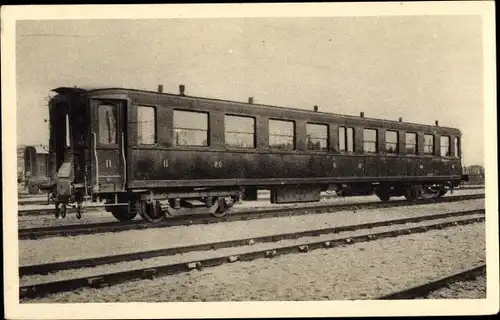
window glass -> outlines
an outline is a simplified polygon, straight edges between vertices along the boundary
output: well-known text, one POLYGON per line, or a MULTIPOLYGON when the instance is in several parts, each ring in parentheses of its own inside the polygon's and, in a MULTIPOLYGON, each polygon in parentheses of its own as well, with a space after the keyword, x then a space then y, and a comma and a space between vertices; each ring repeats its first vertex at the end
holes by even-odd
POLYGON ((407 154, 417 154, 417 134, 415 133, 406 133, 405 149, 407 154))
POLYGON ((341 127, 343 126, 339 127, 339 152, 353 152, 354 150, 354 129, 350 127, 341 127))
POLYGON ((138 124, 138 144, 156 144, 156 113, 154 107, 146 106, 138 106, 137 110, 138 124))
POLYGON ((373 153, 377 153, 377 142, 378 144, 377 130, 375 129, 364 129, 363 132, 363 150, 364 152, 373 153))
POLYGON ((441 139, 441 149, 440 153, 442 157, 445 156, 451 156, 451 150, 450 141, 450 137, 448 136, 441 136, 440 141, 441 139))
POLYGON ((293 150, 295 146, 294 144, 295 132, 295 127, 293 121, 274 120, 269 120, 269 144, 271 148, 275 148, 285 150, 293 150))
POLYGON ((434 153, 434 136, 432 135, 425 134, 424 137, 424 154, 429 155, 433 155, 434 153))
POLYGON ((459 148, 460 148, 459 142, 459 138, 457 137, 455 137, 454 140, 454 157, 460 157, 460 152, 459 148))
POLYGON ((225 115, 225 142, 226 146, 230 147, 243 148, 255 148, 255 119, 250 117, 233 116, 225 115))
POLYGON ((98 109, 99 111, 99 140, 100 144, 117 144, 117 107, 114 105, 101 104, 98 109))
POLYGON ((345 152, 346 150, 346 128, 344 127, 339 127, 339 152, 345 152))
POLYGON ((386 153, 395 154, 399 153, 398 152, 398 145, 399 141, 398 136, 398 132, 394 131, 386 131, 386 145, 385 150, 386 148, 386 153))
POLYGON ((208 113, 174 110, 174 143, 178 146, 208 146, 208 113))
POLYGON ((310 150, 328 150, 328 125, 313 124, 307 123, 306 126, 307 148, 310 150))
POLYGON ((350 127, 348 127, 347 130, 347 151, 350 152, 354 152, 354 129, 350 127))

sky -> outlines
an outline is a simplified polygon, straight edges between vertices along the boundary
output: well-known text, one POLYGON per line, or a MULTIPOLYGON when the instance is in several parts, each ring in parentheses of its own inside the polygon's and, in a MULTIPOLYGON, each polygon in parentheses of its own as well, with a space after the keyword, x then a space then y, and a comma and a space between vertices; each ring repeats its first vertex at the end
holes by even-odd
POLYGON ((178 84, 185 84, 187 95, 241 101, 247 101, 251 95, 257 103, 312 110, 317 104, 320 111, 354 115, 364 112, 366 117, 396 120, 400 117, 405 121, 433 125, 437 119, 440 125, 458 128, 462 131, 463 165, 484 164, 483 117, 483 63, 482 22, 480 16, 423 16, 273 18, 163 19, 127 20, 32 20, 18 21, 16 27, 17 134, 19 144, 48 144, 47 102, 51 89, 61 86, 104 87, 121 87, 154 90, 162 83, 165 92, 178 94, 178 84))

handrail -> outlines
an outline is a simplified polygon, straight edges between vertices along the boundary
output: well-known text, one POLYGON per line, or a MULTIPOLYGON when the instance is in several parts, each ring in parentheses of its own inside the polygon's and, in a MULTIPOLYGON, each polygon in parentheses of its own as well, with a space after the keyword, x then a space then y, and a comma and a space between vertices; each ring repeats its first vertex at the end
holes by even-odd
POLYGON ((123 161, 123 190, 125 190, 127 176, 127 166, 125 154, 125 139, 123 131, 122 134, 122 146, 121 150, 123 161))
POLYGON ((97 139, 96 134, 97 133, 93 132, 92 133, 94 140, 94 145, 93 145, 95 161, 96 181, 96 191, 99 191, 99 168, 97 150, 97 139))

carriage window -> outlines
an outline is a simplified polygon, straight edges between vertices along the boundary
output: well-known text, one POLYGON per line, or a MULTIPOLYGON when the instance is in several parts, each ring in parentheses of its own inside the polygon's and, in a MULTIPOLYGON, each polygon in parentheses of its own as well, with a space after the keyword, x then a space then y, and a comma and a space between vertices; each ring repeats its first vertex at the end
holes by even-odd
POLYGON ((407 154, 417 154, 417 149, 418 151, 417 144, 417 134, 415 133, 406 133, 405 149, 407 154))
POLYGON ((459 142, 459 138, 457 137, 455 137, 454 140, 454 157, 460 157, 460 152, 459 148, 460 148, 459 142))
POLYGON ((451 152, 450 137, 448 136, 441 136, 441 153, 440 151, 441 156, 451 156, 451 152))
POLYGON ((225 115, 225 142, 226 146, 230 147, 241 148, 255 148, 255 118, 249 117, 235 116, 225 115))
POLYGON ((424 154, 429 155, 433 155, 434 153, 434 136, 432 135, 425 134, 424 137, 424 151, 423 149, 424 154))
POLYGON ((343 126, 339 127, 339 152, 353 152, 354 150, 354 129, 350 127, 341 127, 343 126))
POLYGON ((372 153, 376 153, 377 151, 377 146, 378 142, 377 131, 376 129, 364 129, 363 132, 363 151, 365 152, 372 153))
POLYGON ((115 105, 111 105, 101 104, 99 107, 99 144, 117 144, 117 108, 115 105))
POLYGON ((293 121, 275 120, 269 120, 269 147, 273 148, 285 150, 293 150, 295 146, 295 125, 293 121))
POLYGON ((387 153, 397 154, 398 152, 398 145, 399 141, 398 136, 398 132, 394 131, 386 131, 386 146, 385 148, 387 153))
POLYGON ((328 150, 328 126, 326 125, 313 124, 307 123, 306 126, 307 149, 312 150, 324 150, 324 151, 328 150))
POLYGON ((152 144, 156 144, 156 111, 154 107, 146 106, 137 106, 137 120, 138 144, 143 145, 152 144))
POLYGON ((174 110, 174 135, 175 145, 182 146, 208 146, 208 113, 174 110))

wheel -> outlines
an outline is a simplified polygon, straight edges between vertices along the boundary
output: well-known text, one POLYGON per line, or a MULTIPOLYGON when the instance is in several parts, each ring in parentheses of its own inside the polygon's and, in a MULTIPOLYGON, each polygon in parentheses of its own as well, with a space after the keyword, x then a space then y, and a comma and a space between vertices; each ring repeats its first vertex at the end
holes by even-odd
POLYGON ((385 202, 389 201, 390 197, 391 197, 387 189, 378 187, 374 191, 375 195, 382 201, 385 202))
POLYGON ((59 208, 60 204, 57 202, 55 202, 55 212, 54 214, 56 219, 59 219, 60 217, 60 206, 59 208))
POLYGON ((407 188, 406 188, 404 192, 404 195, 407 200, 416 200, 421 197, 422 193, 422 190, 420 186, 411 186, 407 188))
POLYGON ((136 216, 138 211, 132 210, 128 207, 126 208, 114 208, 110 211, 114 218, 115 217, 117 220, 122 221, 129 221, 133 220, 136 216))
POLYGON ((381 201, 386 202, 390 200, 390 195, 387 193, 380 193, 382 194, 377 194, 377 196, 381 201))
POLYGON ((76 218, 79 219, 83 218, 82 217, 82 213, 83 209, 80 202, 79 204, 78 202, 77 207, 76 218))
POLYGON ((218 198, 217 199, 218 206, 217 209, 211 214, 214 216, 219 218, 223 217, 227 215, 227 211, 229 208, 229 207, 225 199, 226 198, 220 197, 218 198))
POLYGON ((57 203, 56 206, 55 215, 56 219, 61 219, 66 217, 67 209, 66 205, 62 203, 57 203))
POLYGON ((163 213, 159 204, 158 201, 150 202, 145 201, 141 201, 141 211, 140 213, 142 218, 147 221, 153 223, 157 223, 165 220, 166 218, 165 214, 163 213))
POLYGON ((445 195, 448 191, 444 188, 443 188, 439 190, 437 197, 441 197, 445 195))

